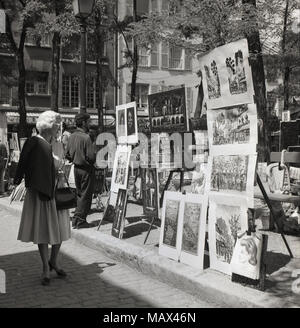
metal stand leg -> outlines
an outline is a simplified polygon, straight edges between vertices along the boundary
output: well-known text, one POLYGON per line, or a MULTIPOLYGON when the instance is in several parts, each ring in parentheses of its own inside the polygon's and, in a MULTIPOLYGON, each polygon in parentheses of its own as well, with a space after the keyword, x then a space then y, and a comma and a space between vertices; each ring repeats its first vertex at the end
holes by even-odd
POLYGON ((274 220, 275 227, 280 231, 281 236, 286 246, 291 258, 293 258, 293 255, 285 237, 282 231, 282 229, 279 229, 279 226, 277 222, 277 217, 274 212, 268 196, 266 192, 258 174, 257 175, 257 182, 261 191, 268 206, 270 210, 272 216, 274 220))
POLYGON ((157 217, 153 217, 152 220, 152 221, 148 230, 146 237, 144 241, 144 245, 145 244, 147 240, 153 225, 156 218, 157 217))

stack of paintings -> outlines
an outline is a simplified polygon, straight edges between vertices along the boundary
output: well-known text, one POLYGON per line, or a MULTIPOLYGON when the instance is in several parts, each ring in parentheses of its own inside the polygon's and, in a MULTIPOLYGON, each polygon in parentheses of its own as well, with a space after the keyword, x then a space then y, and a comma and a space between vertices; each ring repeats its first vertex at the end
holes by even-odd
POLYGON ((231 271, 231 262, 238 232, 248 230, 248 208, 254 208, 254 186, 257 155, 258 130, 257 110, 254 101, 254 92, 251 68, 249 64, 249 58, 248 43, 246 38, 215 49, 200 59, 203 79, 204 94, 207 106, 208 133, 209 145, 208 176, 207 181, 209 193, 209 244, 210 266, 214 269, 230 275, 231 271))

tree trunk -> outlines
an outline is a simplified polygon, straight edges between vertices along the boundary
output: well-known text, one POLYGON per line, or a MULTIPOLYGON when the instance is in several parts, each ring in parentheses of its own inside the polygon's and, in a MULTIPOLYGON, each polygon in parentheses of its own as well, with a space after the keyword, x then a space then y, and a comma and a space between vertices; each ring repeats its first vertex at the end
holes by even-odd
MULTIPOLYGON (((137 79, 138 63, 139 58, 138 57, 138 50, 135 39, 133 39, 133 67, 131 85, 131 101, 135 101, 136 99, 136 83, 137 79)), ((133 0, 133 22, 136 22, 137 20, 137 4, 136 0, 133 0)))
POLYGON ((97 73, 98 91, 99 93, 97 105, 98 119, 98 123, 99 131, 100 133, 104 132, 103 115, 103 75, 102 68, 101 57, 99 56, 97 56, 96 64, 97 68, 97 73))
POLYGON ((284 22, 282 40, 282 54, 284 61, 284 79, 283 83, 284 95, 284 109, 285 111, 289 109, 289 88, 290 72, 290 68, 285 57, 286 53, 286 44, 287 30, 287 26, 289 7, 289 0, 286 0, 286 5, 284 15, 284 22))
POLYGON ((26 74, 26 71, 24 61, 24 48, 26 33, 26 29, 23 29, 21 34, 19 46, 18 50, 16 54, 17 61, 19 74, 18 89, 19 119, 20 119, 19 124, 19 137, 27 137, 27 125, 25 97, 26 74))
POLYGON ((52 69, 51 92, 51 109, 54 111, 58 112, 59 106, 58 102, 59 94, 59 86, 60 64, 60 41, 61 41, 59 33, 55 32, 53 36, 52 43, 52 64, 51 71, 52 69))
MULTIPOLYGON (((252 74, 255 94, 255 101, 257 108, 258 118, 262 121, 263 125, 258 134, 258 162, 268 162, 270 157, 270 147, 269 118, 269 114, 267 110, 266 90, 265 79, 264 67, 262 53, 262 49, 260 41, 259 31, 257 30, 250 35, 247 35, 248 43, 249 45, 250 59, 249 59, 252 70, 252 74)), ((254 6, 252 7, 256 7, 256 0, 242 0, 243 4, 249 4, 254 6)))

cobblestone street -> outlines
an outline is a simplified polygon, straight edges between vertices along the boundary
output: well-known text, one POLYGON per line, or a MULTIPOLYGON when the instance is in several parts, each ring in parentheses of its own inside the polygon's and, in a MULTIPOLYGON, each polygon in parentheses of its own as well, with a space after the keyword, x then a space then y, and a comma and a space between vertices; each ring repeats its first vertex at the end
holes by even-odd
POLYGON ((128 308, 157 307, 171 308, 176 307, 217 307, 217 305, 202 301, 188 294, 152 279, 132 269, 105 256, 101 252, 90 249, 72 240, 65 242, 62 246, 60 257, 60 262, 68 274, 67 280, 59 279, 51 272, 51 285, 45 287, 40 284, 41 262, 36 245, 23 243, 16 240, 19 223, 19 218, 1 209, 0 214, 0 268, 6 272, 6 294, 0 294, 0 308, 7 307, 88 307, 109 308, 124 307, 128 308))

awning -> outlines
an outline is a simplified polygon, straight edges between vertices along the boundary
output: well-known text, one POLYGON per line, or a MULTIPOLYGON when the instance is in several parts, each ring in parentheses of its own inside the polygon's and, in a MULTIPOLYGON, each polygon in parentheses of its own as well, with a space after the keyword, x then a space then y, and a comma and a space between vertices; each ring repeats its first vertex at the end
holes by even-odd
MULTIPOLYGON (((7 122, 9 124, 18 124, 19 122, 19 113, 15 112, 6 112, 7 122)), ((62 117, 62 121, 66 123, 66 124, 75 125, 75 114, 59 113, 62 117)), ((31 124, 35 124, 38 117, 41 113, 30 113, 30 112, 26 114, 27 116, 27 123, 31 124)), ((104 115, 103 117, 104 125, 107 126, 113 126, 115 123, 115 119, 113 116, 109 115, 104 115)), ((91 115, 91 124, 94 125, 98 125, 98 116, 96 115, 91 115)))

